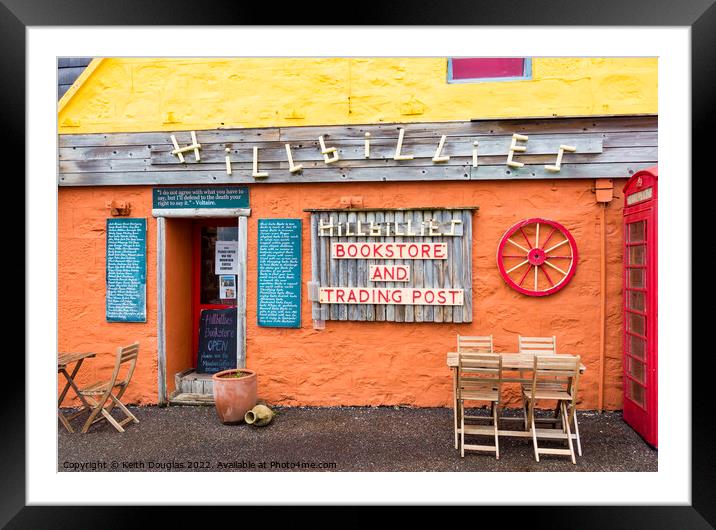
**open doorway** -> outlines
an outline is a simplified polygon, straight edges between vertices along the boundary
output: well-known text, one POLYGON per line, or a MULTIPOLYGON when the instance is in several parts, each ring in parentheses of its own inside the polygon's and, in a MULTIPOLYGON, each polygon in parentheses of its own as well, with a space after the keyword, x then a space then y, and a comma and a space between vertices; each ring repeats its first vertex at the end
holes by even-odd
POLYGON ((159 385, 160 401, 176 404, 209 404, 213 402, 213 386, 211 377, 214 372, 206 361, 207 357, 204 328, 207 324, 207 316, 228 310, 233 316, 232 332, 235 339, 223 352, 223 364, 229 363, 228 367, 242 367, 244 362, 245 298, 245 252, 246 218, 224 218, 167 218, 162 221, 163 239, 163 251, 159 257, 164 280, 159 284, 164 293, 160 297, 159 385))

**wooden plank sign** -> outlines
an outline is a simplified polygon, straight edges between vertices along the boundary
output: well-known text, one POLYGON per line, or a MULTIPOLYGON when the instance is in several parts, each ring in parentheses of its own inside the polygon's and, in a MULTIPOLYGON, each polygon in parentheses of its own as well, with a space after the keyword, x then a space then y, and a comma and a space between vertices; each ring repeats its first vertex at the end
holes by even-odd
POLYGON ((146 232, 147 228, 146 219, 142 218, 108 218, 106 228, 106 318, 108 322, 146 322, 146 232))
POLYGON ((412 242, 406 243, 402 242, 376 243, 359 242, 355 243, 351 242, 347 243, 337 242, 332 244, 332 258, 338 259, 447 259, 447 243, 418 243, 412 242))
POLYGON ((360 209, 311 211, 311 248, 312 270, 309 293, 314 321, 338 320, 408 322, 471 322, 473 309, 472 292, 472 217, 475 206, 450 208, 403 208, 386 210, 360 209))
POLYGON ((197 358, 197 372, 202 373, 216 373, 223 370, 233 369, 237 367, 237 311, 236 307, 225 309, 206 309, 201 312, 199 327, 199 346, 197 358))
POLYGON ((431 305, 462 306, 464 302, 463 289, 430 289, 408 288, 358 288, 326 287, 319 290, 319 302, 329 304, 345 303, 352 304, 382 304, 405 305, 431 305))
POLYGON ((410 281, 410 265, 397 265, 393 266, 381 265, 369 265, 369 281, 373 282, 378 281, 385 281, 408 282, 410 281))
POLYGON ((258 301, 257 316, 258 326, 300 328, 301 286, 301 236, 302 224, 301 219, 258 219, 258 301))

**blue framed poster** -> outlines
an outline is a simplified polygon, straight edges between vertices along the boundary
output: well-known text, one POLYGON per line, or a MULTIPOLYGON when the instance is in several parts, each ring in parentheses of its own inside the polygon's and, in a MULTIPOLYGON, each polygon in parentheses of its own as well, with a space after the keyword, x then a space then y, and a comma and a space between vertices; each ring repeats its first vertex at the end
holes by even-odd
POLYGON ((271 327, 300 328, 301 290, 301 251, 302 223, 301 219, 258 219, 258 278, 257 317, 259 326, 271 327))
POLYGON ((146 322, 146 245, 147 223, 146 218, 108 218, 106 228, 106 318, 108 322, 146 322))

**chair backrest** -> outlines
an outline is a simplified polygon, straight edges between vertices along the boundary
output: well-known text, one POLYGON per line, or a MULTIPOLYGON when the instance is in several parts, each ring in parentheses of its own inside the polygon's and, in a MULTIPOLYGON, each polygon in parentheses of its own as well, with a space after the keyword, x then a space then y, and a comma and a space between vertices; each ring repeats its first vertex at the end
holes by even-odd
POLYGON ((576 395, 581 360, 580 356, 564 355, 535 355, 532 386, 534 391, 537 384, 548 384, 554 389, 559 389, 570 393, 574 399, 576 395))
POLYGON ((518 338, 518 343, 519 353, 525 353, 537 355, 557 355, 556 342, 556 336, 548 337, 524 337, 520 335, 518 338))
POLYGON ((488 386, 496 390, 500 391, 502 382, 502 359, 499 354, 487 353, 461 352, 458 357, 458 389, 463 390, 473 388, 477 386, 483 387, 488 386))
POLYGON ((458 346, 458 352, 472 352, 493 353, 493 339, 492 335, 486 336, 464 336, 458 335, 457 348, 458 346))
POLYGON ((135 369, 138 356, 139 346, 139 342, 134 343, 123 347, 118 347, 111 382, 112 386, 120 384, 125 386, 128 385, 135 369), (130 363, 126 374, 121 381, 117 381, 121 367, 124 363, 130 363))

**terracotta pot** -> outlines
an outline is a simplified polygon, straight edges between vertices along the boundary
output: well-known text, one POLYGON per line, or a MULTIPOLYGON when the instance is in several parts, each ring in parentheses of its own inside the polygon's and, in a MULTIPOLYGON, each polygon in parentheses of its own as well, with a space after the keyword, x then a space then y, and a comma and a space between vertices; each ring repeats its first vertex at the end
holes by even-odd
POLYGON ((257 373, 248 369, 231 369, 216 373, 212 376, 214 400, 216 410, 221 422, 225 424, 229 424, 242 422, 247 411, 251 410, 257 404, 257 373), (234 377, 237 372, 244 373, 242 377, 234 377))

